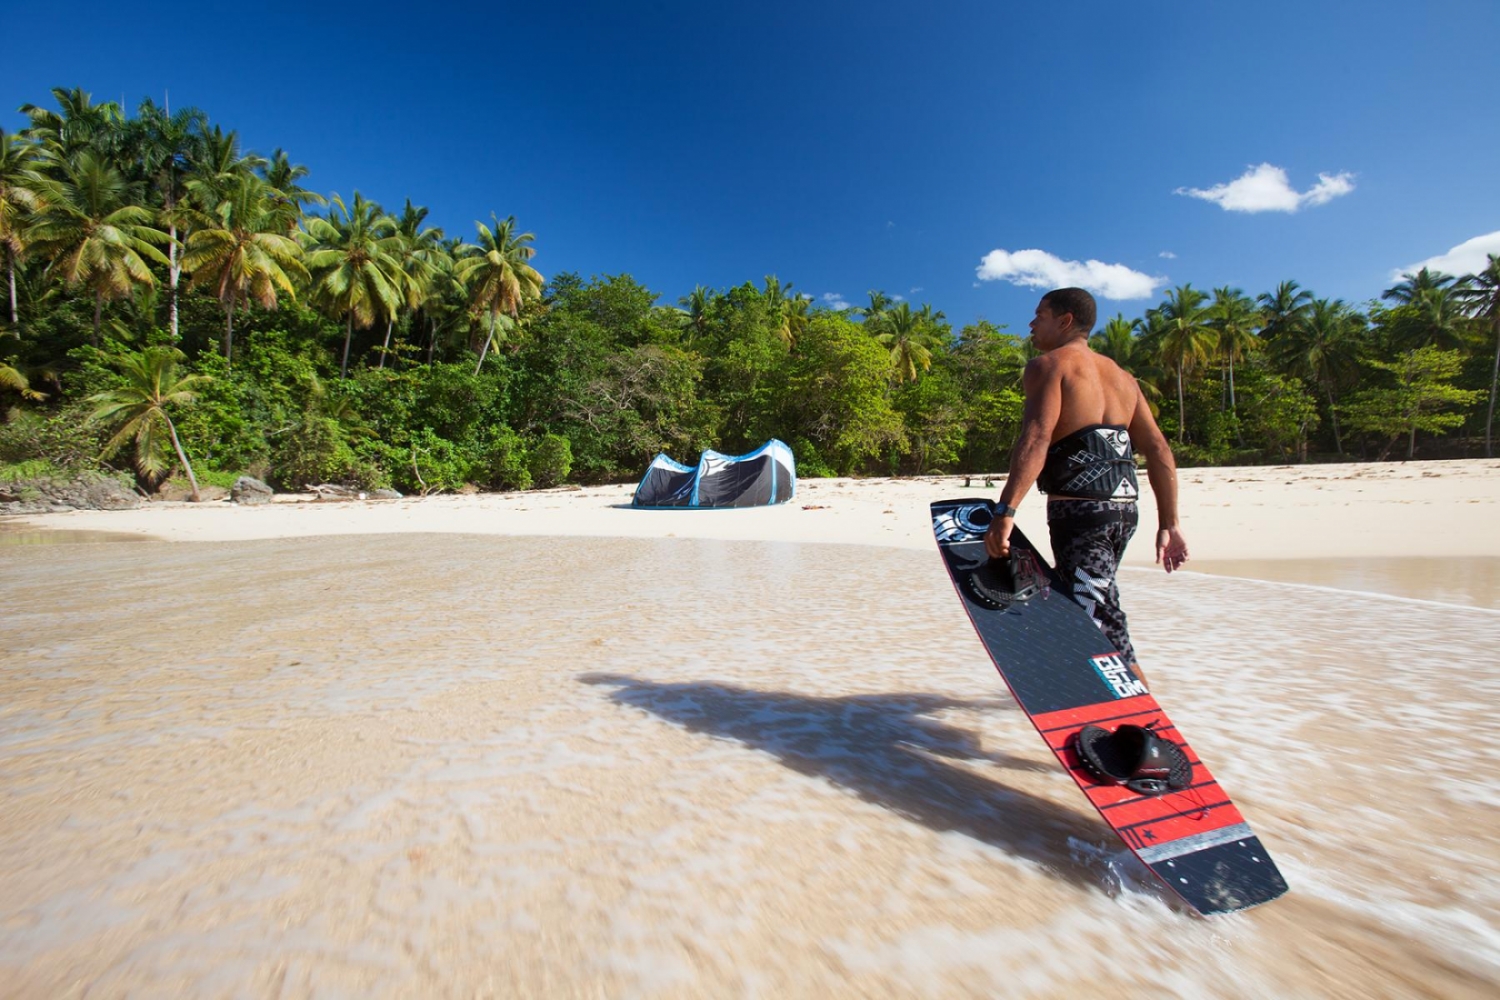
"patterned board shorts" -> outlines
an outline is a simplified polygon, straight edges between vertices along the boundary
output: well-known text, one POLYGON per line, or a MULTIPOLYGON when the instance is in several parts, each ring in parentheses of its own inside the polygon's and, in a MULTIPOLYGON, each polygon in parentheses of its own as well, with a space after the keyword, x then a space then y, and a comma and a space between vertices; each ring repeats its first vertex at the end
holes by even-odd
POLYGON ((1137 529, 1139 513, 1134 501, 1048 499, 1048 524, 1057 572, 1074 600, 1087 611, 1104 634, 1132 664, 1138 661, 1129 637, 1126 614, 1121 607, 1116 575, 1127 544, 1137 529))

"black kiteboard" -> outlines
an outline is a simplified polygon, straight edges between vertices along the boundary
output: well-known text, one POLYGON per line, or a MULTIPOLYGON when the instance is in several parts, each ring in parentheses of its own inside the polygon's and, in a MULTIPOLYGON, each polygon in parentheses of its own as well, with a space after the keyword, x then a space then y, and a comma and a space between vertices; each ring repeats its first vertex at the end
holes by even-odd
POLYGON ((1012 556, 1007 560, 990 560, 982 539, 993 518, 993 505, 985 499, 953 499, 931 504, 933 527, 940 553, 975 629, 1012 695, 1102 817, 1142 862, 1191 907, 1203 914, 1231 912, 1271 900, 1288 891, 1283 877, 1238 810, 1126 662, 1085 611, 1060 589, 1057 574, 1018 528, 1011 535, 1012 556))

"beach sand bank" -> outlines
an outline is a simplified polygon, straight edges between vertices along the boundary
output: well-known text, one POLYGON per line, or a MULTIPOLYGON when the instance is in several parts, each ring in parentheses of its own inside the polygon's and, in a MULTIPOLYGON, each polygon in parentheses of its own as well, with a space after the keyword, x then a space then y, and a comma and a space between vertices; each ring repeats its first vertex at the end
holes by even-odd
MULTIPOLYGON (((58 514, 30 520, 67 529, 178 532, 407 520, 406 528, 186 545, 169 542, 0 547, 7 667, 0 674, 0 979, 7 995, 280 995, 1062 997, 1100 986, 1122 996, 1489 997, 1500 987, 1500 840, 1492 822, 1500 797, 1494 754, 1482 739, 1500 694, 1500 614, 1485 609, 1131 566, 1123 581, 1135 639, 1162 701, 1242 809, 1291 882, 1289 896, 1241 915, 1204 920, 1183 913, 1122 850, 1014 707, 958 606, 936 554, 905 523, 933 497, 963 493, 950 481, 812 482, 792 507, 746 512, 640 512, 615 509, 611 490, 361 504, 279 504, 267 510, 171 506, 126 513, 143 523, 58 514), (515 523, 534 513, 575 528, 550 537, 455 532, 453 523, 515 523), (822 523, 816 539, 665 537, 772 529, 822 523), (599 538, 616 515, 651 522, 661 537, 599 538), (875 534, 876 545, 803 544, 875 534), (442 520, 451 527, 426 534, 409 519, 442 520)), ((1363 475, 1234 491, 1239 507, 1323 511, 1320 494, 1357 497, 1363 475)), ((1446 495, 1420 474, 1378 487, 1362 507, 1425 509, 1446 495)), ((1494 511, 1495 472, 1452 472, 1470 507, 1494 511)), ((1465 554, 1495 545, 1490 529, 1465 554)))

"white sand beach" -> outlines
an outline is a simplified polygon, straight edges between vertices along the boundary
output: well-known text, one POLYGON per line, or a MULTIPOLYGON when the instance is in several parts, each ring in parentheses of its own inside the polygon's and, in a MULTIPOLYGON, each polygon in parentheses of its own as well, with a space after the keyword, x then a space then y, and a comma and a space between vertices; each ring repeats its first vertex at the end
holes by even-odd
MULTIPOLYGON (((1072 997, 1088 987, 1127 997, 1490 997, 1500 990, 1500 757, 1484 738, 1500 702, 1495 567, 1500 564, 1500 461, 1182 471, 1184 524, 1199 573, 1152 569, 1148 509, 1121 578, 1134 638, 1158 698, 1240 807, 1292 885, 1285 898, 1231 917, 1194 918, 1159 888, 1100 821, 1010 700, 958 605, 933 547, 925 507, 939 497, 998 493, 954 478, 803 481, 792 504, 751 511, 631 511, 628 487, 382 501, 177 504, 6 519, 0 539, 0 601, 7 623, 0 701, 0 990, 6 996, 1072 997)), ((1045 540, 1044 504, 1029 497, 1019 524, 1045 540)))

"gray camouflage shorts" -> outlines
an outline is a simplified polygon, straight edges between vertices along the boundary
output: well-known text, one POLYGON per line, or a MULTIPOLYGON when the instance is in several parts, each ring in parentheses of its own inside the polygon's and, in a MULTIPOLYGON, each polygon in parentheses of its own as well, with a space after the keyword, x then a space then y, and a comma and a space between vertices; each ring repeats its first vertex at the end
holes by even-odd
POLYGON ((1116 575, 1127 544, 1137 529, 1139 514, 1135 501, 1048 499, 1048 524, 1057 572, 1070 596, 1087 611, 1104 634, 1133 665, 1138 660, 1129 637, 1126 614, 1121 607, 1116 575))

